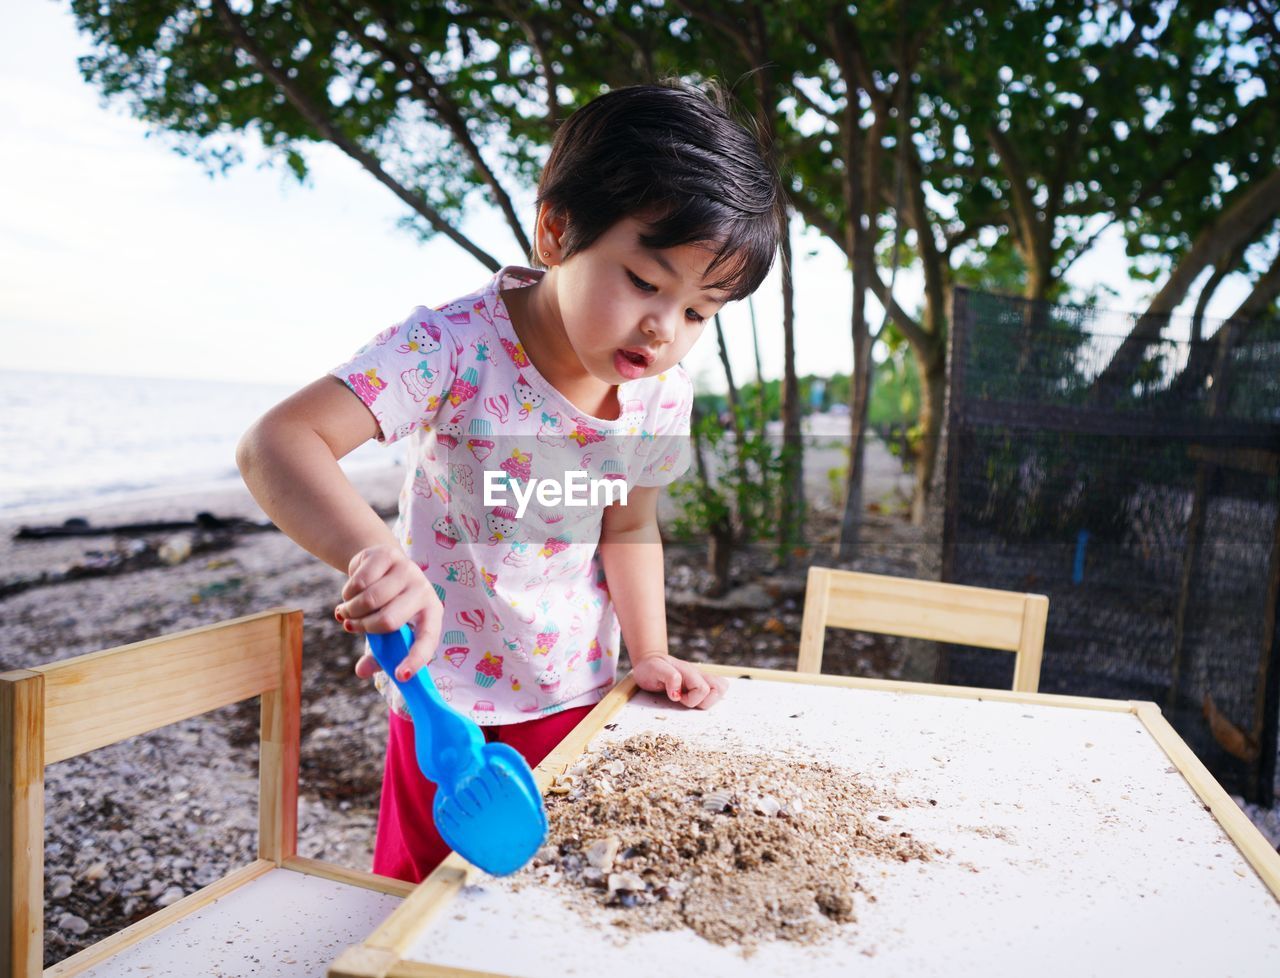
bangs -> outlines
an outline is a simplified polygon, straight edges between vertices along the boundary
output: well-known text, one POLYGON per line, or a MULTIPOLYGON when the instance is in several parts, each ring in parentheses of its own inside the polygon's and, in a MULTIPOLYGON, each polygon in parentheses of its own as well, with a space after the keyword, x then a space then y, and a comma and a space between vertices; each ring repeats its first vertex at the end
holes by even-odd
POLYGON ((660 250, 691 244, 706 244, 717 252, 705 272, 709 280, 703 287, 725 292, 729 301, 739 300, 757 291, 772 266, 777 248, 779 217, 774 209, 749 216, 704 197, 689 197, 662 216, 648 222, 648 230, 640 235, 640 241, 645 247, 660 250))

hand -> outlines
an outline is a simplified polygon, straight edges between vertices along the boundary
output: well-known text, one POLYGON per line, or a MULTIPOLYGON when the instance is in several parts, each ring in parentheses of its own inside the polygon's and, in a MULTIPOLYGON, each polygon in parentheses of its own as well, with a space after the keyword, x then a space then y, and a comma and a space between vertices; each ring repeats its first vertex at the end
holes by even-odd
POLYGON ((671 701, 681 703, 690 708, 708 709, 721 699, 727 691, 728 681, 722 677, 705 674, 694 665, 664 653, 646 655, 633 662, 632 676, 641 688, 651 692, 665 692, 671 701))
MULTIPOLYGON (((342 590, 343 602, 335 608, 335 616, 347 631, 354 633, 388 633, 407 623, 413 628, 415 639, 403 663, 397 670, 397 678, 405 682, 431 660, 439 643, 444 607, 422 571, 399 546, 379 545, 361 550, 352 557, 348 567, 348 579, 342 590)), ((355 665, 356 675, 363 679, 371 678, 381 668, 367 650, 355 665)))

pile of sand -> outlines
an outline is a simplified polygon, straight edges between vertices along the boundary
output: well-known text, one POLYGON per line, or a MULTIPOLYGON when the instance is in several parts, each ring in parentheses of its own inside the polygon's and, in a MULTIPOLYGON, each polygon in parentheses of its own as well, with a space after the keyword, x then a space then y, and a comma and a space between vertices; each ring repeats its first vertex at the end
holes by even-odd
POLYGON ((598 921, 602 907, 617 909, 612 923, 628 931, 690 929, 709 941, 751 949, 773 939, 815 944, 856 919, 857 900, 875 901, 866 884, 878 872, 877 861, 928 860, 943 852, 894 826, 896 811, 931 801, 901 799, 891 788, 870 785, 848 771, 804 758, 731 753, 693 747, 669 735, 637 735, 588 755, 557 781, 548 797, 549 843, 516 881, 556 885, 585 914, 598 921))

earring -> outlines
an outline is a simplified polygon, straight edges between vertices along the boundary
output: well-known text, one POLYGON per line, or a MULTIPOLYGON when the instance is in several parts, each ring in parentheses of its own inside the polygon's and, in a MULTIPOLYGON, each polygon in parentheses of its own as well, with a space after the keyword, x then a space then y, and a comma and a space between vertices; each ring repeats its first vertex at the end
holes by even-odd
POLYGON ((550 252, 548 251, 544 251, 543 250, 542 255, 544 259, 548 259, 550 256, 550 252))

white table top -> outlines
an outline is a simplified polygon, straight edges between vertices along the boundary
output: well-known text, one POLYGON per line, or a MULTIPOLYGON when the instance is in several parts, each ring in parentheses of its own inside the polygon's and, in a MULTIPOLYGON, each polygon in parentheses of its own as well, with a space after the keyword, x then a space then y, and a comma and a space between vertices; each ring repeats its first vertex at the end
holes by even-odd
POLYGON ((951 855, 925 863, 875 863, 869 884, 878 900, 857 904, 858 919, 823 946, 766 943, 751 958, 683 931, 624 936, 609 923, 616 910, 601 909, 598 920, 584 919, 549 887, 514 889, 507 881, 489 879, 461 891, 405 955, 406 959, 510 975, 651 975, 657 962, 679 963, 680 971, 705 977, 763 975, 1009 975, 1069 976, 1122 974, 1275 976, 1280 958, 1280 905, 1134 714, 756 680, 736 680, 724 702, 710 711, 689 711, 639 692, 592 741, 593 748, 643 732, 667 732, 699 747, 778 755, 799 749, 872 780, 894 778, 895 791, 937 799, 939 805, 898 809, 894 822, 951 855))
POLYGON ((396 908, 403 898, 279 867, 246 883, 160 931, 80 974, 86 978, 242 978, 261 975, 265 978, 323 978, 331 961, 347 946, 360 941, 396 908))

